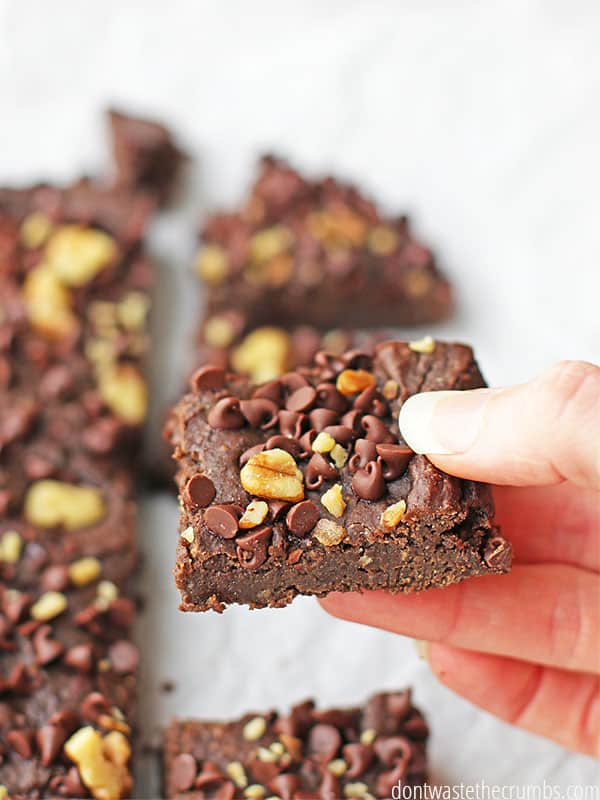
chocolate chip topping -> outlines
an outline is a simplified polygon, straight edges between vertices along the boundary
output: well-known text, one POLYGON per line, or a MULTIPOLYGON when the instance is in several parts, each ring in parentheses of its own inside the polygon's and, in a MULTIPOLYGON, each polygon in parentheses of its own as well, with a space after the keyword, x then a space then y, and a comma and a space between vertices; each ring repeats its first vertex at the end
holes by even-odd
POLYGON ((225 384, 226 375, 225 370, 219 367, 211 365, 206 365, 195 372, 190 379, 190 385, 193 391, 216 390, 223 388, 225 384))
POLYGON ((204 520, 209 530, 215 534, 225 539, 231 539, 235 537, 238 531, 239 525, 239 518, 243 510, 236 505, 215 505, 207 509, 204 514, 204 520))
POLYGON ((193 756, 187 753, 182 753, 175 758, 171 765, 171 780, 175 791, 180 792, 189 790, 194 784, 197 773, 197 767, 196 762, 193 756))
POLYGON ((234 397, 224 397, 216 402, 208 414, 208 421, 212 428, 231 430, 242 428, 246 421, 240 407, 240 401, 234 397))
POLYGON ((214 498, 216 493, 215 487, 212 481, 208 476, 201 474, 196 474, 190 478, 186 484, 184 491, 184 501, 192 505, 201 508, 208 506, 214 498))
POLYGON ((293 506, 288 512, 286 518, 286 523, 290 531, 295 535, 301 537, 308 535, 315 526, 321 516, 318 508, 312 500, 305 500, 293 506))
POLYGON ((383 476, 381 464, 379 461, 369 461, 364 468, 356 471, 352 479, 352 489, 358 497, 365 500, 374 501, 380 499, 383 495, 385 491, 385 482, 383 476))

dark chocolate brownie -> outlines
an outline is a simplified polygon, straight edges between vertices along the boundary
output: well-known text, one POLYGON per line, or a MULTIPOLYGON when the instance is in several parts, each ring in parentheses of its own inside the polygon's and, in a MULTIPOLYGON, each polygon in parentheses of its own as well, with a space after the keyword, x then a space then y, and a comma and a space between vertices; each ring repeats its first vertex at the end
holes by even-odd
POLYGON ((1 190, 0 200, 0 450, 16 439, 49 430, 51 416, 64 415, 66 406, 73 408, 70 420, 58 437, 65 446, 73 439, 76 448, 129 460, 137 452, 140 430, 146 414, 147 388, 142 369, 148 342, 147 320, 153 271, 140 241, 153 206, 143 198, 133 198, 83 182, 69 189, 1 190))
POLYGON ((288 717, 276 713, 248 714, 233 722, 173 721, 166 732, 165 753, 165 793, 168 800, 230 800, 245 798, 277 797, 281 800, 338 800, 342 798, 390 798, 394 787, 421 787, 427 778, 426 761, 427 726, 421 713, 412 704, 410 689, 395 693, 383 693, 372 696, 362 708, 317 710, 311 700, 293 707, 288 717))
POLYGON ((411 343, 389 342, 378 345, 374 357, 354 351, 339 357, 318 353, 312 368, 302 368, 258 387, 215 366, 204 366, 191 379, 192 390, 173 411, 167 427, 174 448, 181 508, 181 522, 175 576, 183 610, 222 610, 227 603, 241 603, 256 607, 287 605, 297 594, 323 595, 329 592, 382 588, 394 591, 415 591, 449 584, 470 576, 509 571, 512 547, 497 532, 490 487, 447 475, 434 467, 425 456, 413 454, 399 435, 397 419, 400 406, 411 395, 421 391, 474 388, 485 385, 469 346, 440 343, 428 338, 411 343))
POLYGON ((268 156, 262 160, 258 176, 243 209, 239 212, 216 214, 206 222, 202 235, 204 244, 194 265, 206 285, 207 313, 211 316, 232 310, 243 313, 247 326, 274 325, 282 326, 313 325, 324 330, 345 326, 370 328, 436 321, 448 315, 452 304, 450 285, 436 267, 431 252, 413 238, 406 218, 388 219, 355 189, 330 178, 319 180, 306 180, 282 161, 268 156))
POLYGON ((131 192, 147 192, 155 196, 161 204, 166 203, 171 196, 185 157, 182 151, 177 147, 169 130, 164 126, 155 121, 122 113, 114 109, 108 111, 108 117, 116 171, 116 185, 131 192))

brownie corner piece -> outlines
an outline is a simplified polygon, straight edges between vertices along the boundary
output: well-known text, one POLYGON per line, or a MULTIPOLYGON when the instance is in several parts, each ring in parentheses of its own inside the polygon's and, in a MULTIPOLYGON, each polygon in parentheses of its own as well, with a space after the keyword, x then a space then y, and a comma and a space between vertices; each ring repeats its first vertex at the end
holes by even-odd
POLYGON ((107 112, 116 172, 116 182, 118 186, 133 192, 147 192, 156 197, 161 205, 165 205, 172 196, 176 182, 187 157, 177 145, 169 129, 157 121, 128 114, 111 107, 107 112))
POLYGON ((286 717, 273 712, 246 715, 235 721, 224 722, 173 720, 165 734, 164 763, 164 787, 167 800, 184 800, 202 797, 224 800, 248 797, 277 797, 287 800, 303 798, 389 798, 395 787, 421 787, 427 779, 426 748, 428 729, 422 714, 412 703, 410 689, 397 692, 387 692, 374 695, 360 708, 319 710, 311 700, 295 705, 286 717))
POLYGON ((444 586, 472 576, 509 571, 512 549, 496 526, 490 487, 451 476, 435 468, 425 456, 414 454, 400 436, 397 420, 401 405, 409 396, 422 391, 477 388, 485 384, 469 346, 437 342, 429 337, 416 342, 386 342, 378 345, 373 356, 355 350, 339 357, 318 352, 312 366, 284 374, 281 378, 257 386, 216 366, 204 366, 191 378, 191 390, 172 412, 167 428, 177 461, 181 516, 175 576, 185 610, 222 610, 228 603, 246 604, 253 608, 287 605, 298 593, 321 596, 330 592, 375 589, 415 591, 444 586))

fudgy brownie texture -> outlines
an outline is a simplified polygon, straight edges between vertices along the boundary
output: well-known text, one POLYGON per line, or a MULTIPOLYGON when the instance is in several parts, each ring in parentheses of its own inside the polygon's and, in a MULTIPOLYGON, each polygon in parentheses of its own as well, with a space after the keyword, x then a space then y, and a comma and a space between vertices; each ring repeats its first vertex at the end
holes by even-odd
MULTIPOLYGON (((147 411, 147 388, 142 369, 148 342, 147 322, 153 271, 140 242, 153 206, 144 198, 135 198, 82 183, 68 189, 0 190, 0 452, 22 439, 55 440, 52 453, 45 443, 33 467, 10 458, 11 470, 22 467, 28 477, 48 477, 62 457, 59 451, 69 447, 125 461, 137 453, 140 430, 147 411)), ((2 504, 3 481, 0 475, 0 511, 2 504)))
MULTIPOLYGON (((203 246, 194 265, 206 285, 207 317, 232 311, 243 312, 246 326, 275 325, 288 328, 295 325, 312 325, 324 330, 350 325, 354 328, 390 326, 435 321, 448 315, 452 302, 450 286, 435 265, 431 252, 413 238, 406 218, 388 219, 355 189, 330 178, 311 180, 302 177, 284 162, 268 156, 261 161, 258 176, 242 211, 216 214, 208 220, 202 233, 203 246)), ((220 335, 226 340, 227 330, 224 323, 220 335)))
POLYGON ((155 196, 160 204, 165 204, 169 200, 186 157, 174 142, 171 132, 164 126, 155 121, 122 113, 113 109, 108 112, 109 127, 112 140, 113 156, 116 168, 116 185, 133 193, 145 192, 155 196))
POLYGON ((412 591, 450 584, 467 577, 508 571, 511 559, 511 546, 498 534, 489 487, 447 475, 434 467, 425 456, 413 454, 399 435, 397 419, 402 402, 419 391, 474 388, 485 385, 469 346, 436 342, 428 337, 413 343, 389 342, 378 345, 374 357, 355 351, 337 357, 319 352, 312 367, 299 369, 258 387, 213 365, 202 368, 191 378, 191 389, 174 410, 166 427, 174 447, 181 509, 181 521, 175 575, 183 610, 222 610, 227 603, 241 603, 256 607, 287 605, 297 594, 323 595, 329 592, 382 588, 394 591, 412 591))
POLYGON ((283 800, 338 800, 342 798, 390 798, 394 787, 420 787, 426 780, 426 744, 428 729, 422 715, 412 704, 410 690, 394 693, 383 693, 372 696, 362 708, 317 710, 311 700, 293 707, 288 717, 276 713, 250 714, 229 723, 173 720, 166 734, 165 749, 165 793, 168 800, 231 800, 244 798, 277 797, 283 800))

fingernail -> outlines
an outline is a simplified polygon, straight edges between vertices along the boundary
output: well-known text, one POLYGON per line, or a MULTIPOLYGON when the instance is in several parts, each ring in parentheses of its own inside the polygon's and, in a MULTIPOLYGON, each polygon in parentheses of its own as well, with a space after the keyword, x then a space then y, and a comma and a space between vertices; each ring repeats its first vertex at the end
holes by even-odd
POLYGON ((402 435, 410 447, 418 454, 448 455, 466 452, 475 441, 482 422, 484 406, 488 396, 487 390, 448 391, 427 392, 411 396, 402 406, 399 416, 399 424, 402 435))
POLYGON ((426 661, 428 657, 429 642, 422 640, 417 640, 413 640, 416 651, 419 658, 426 661))

